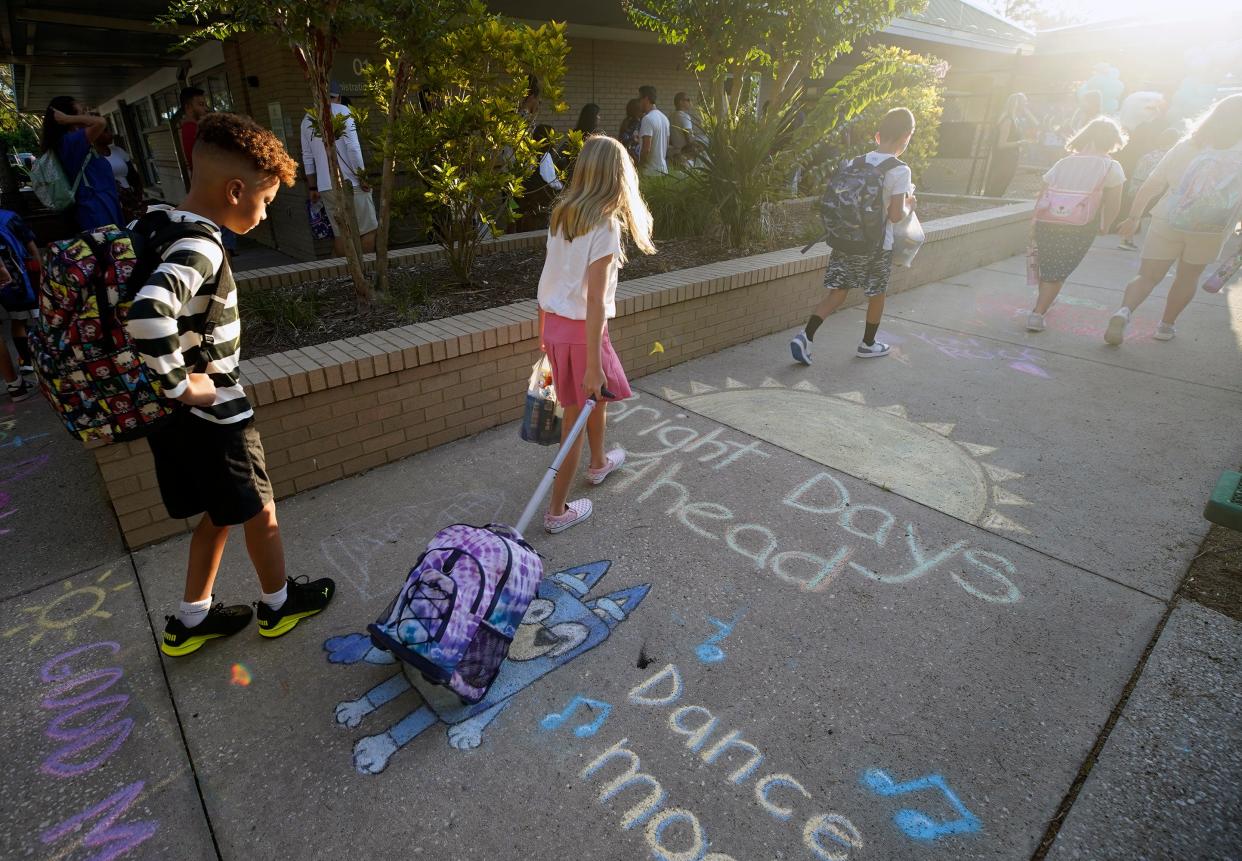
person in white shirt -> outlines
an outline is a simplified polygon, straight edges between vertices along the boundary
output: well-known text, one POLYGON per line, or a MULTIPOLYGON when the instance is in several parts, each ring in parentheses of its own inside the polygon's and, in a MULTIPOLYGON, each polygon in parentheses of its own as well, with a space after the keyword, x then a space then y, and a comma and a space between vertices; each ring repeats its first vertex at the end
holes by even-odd
POLYGON ((1151 213, 1153 218, 1142 248, 1139 273, 1126 286, 1122 306, 1111 317, 1104 337, 1107 344, 1121 345, 1132 314, 1176 264, 1176 273, 1166 301, 1165 309, 1153 337, 1164 342, 1175 337, 1175 321, 1194 297, 1202 272, 1218 259, 1242 212, 1242 94, 1235 94, 1216 102, 1209 113, 1198 122, 1190 135, 1167 152, 1135 195, 1128 218, 1117 227, 1123 240, 1134 236, 1141 217, 1151 203, 1159 199, 1151 213))
POLYGON ((915 210, 911 169, 897 158, 907 149, 915 129, 915 117, 907 108, 893 108, 881 120, 875 137, 876 149, 849 161, 860 168, 864 162, 883 171, 881 200, 885 231, 883 242, 869 250, 846 250, 833 248, 823 280, 828 295, 816 305, 803 330, 789 342, 793 359, 804 366, 812 363, 812 340, 825 318, 843 305, 850 289, 861 288, 868 299, 862 340, 854 354, 861 358, 882 357, 890 353, 890 345, 876 340, 890 280, 894 241, 893 226, 907 218, 915 210))
POLYGON ((133 163, 130 154, 115 143, 113 132, 109 126, 100 136, 95 143, 95 151, 108 161, 116 184, 122 213, 122 219, 126 224, 142 214, 142 203, 143 187, 140 174, 133 163))
POLYGON ((642 171, 650 173, 667 174, 668 168, 666 156, 669 142, 670 124, 667 116, 656 107, 656 90, 654 86, 646 85, 639 88, 640 108, 644 115, 640 125, 641 151, 639 164, 642 171))
MULTIPOLYGON (((378 220, 370 186, 363 181, 365 166, 355 122, 348 108, 340 102, 340 87, 333 81, 331 95, 331 109, 333 114, 346 116, 344 133, 336 142, 336 153, 343 181, 352 188, 352 200, 364 253, 374 251, 375 233, 378 228, 378 220)), ((300 133, 303 164, 306 175, 310 200, 315 203, 322 199, 334 232, 334 254, 341 257, 344 253, 344 231, 341 225, 342 210, 341 204, 333 190, 325 146, 314 121, 308 113, 303 119, 300 133)))
MULTIPOLYGON (((586 481, 595 486, 624 463, 624 449, 605 449, 606 413, 602 401, 629 398, 632 394, 623 368, 608 336, 607 320, 616 315, 615 298, 619 267, 625 263, 623 231, 644 254, 656 252, 651 239, 652 217, 640 193, 637 174, 627 151, 615 138, 595 134, 585 141, 568 187, 553 210, 548 231, 546 257, 538 288, 540 342, 550 364, 557 397, 564 410, 563 435, 573 427, 589 397, 601 403, 589 416, 586 427, 591 455, 586 481)), ((548 533, 558 533, 592 516, 590 499, 567 500, 575 478, 583 443, 580 435, 566 456, 554 482, 544 525, 548 533)))
POLYGON ((1114 120, 1100 117, 1092 121, 1068 142, 1069 155, 1059 161, 1043 175, 1044 186, 1036 205, 1033 230, 1038 280, 1038 296, 1026 324, 1027 331, 1040 332, 1046 328, 1045 316, 1068 278, 1084 259, 1096 238, 1114 222, 1120 210, 1125 174, 1123 168, 1111 155, 1124 147, 1126 139, 1122 130, 1114 120), (1073 203, 1075 210, 1090 213, 1082 224, 1069 223, 1050 212, 1073 203))
POLYGON ((670 119, 669 148, 668 160, 675 165, 692 165, 698 140, 695 121, 691 111, 693 104, 687 93, 679 91, 674 98, 674 114, 670 119))

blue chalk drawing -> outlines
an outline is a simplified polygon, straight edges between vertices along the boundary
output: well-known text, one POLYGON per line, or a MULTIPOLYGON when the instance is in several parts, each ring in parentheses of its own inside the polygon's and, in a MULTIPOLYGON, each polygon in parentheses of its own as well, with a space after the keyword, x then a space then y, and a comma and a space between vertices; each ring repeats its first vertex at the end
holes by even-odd
POLYGON ((564 724, 573 713, 578 705, 585 705, 588 709, 599 713, 593 722, 577 726, 574 730, 574 735, 579 738, 592 737, 601 727, 611 712, 612 706, 608 703, 576 695, 571 700, 568 705, 562 712, 548 714, 541 720, 540 725, 544 730, 553 730, 564 724))
MULTIPOLYGON (((555 573, 541 580, 536 596, 518 628, 508 656, 486 698, 470 706, 446 689, 426 682, 418 672, 401 663, 399 671, 355 700, 340 701, 335 710, 336 723, 349 728, 357 727, 365 717, 413 688, 424 702, 381 733, 360 739, 354 747, 354 765, 360 773, 381 773, 395 753, 427 729, 439 723, 448 724, 448 742, 458 751, 479 747, 485 729, 509 704, 512 697, 544 676, 599 645, 639 606, 651 587, 645 583, 585 601, 587 593, 605 576, 612 562, 601 561, 555 573)), ((397 663, 392 655, 374 648, 366 634, 354 633, 330 638, 323 643, 329 663, 346 664, 360 663, 387 664, 397 663)))
POLYGON ((734 627, 744 615, 744 611, 740 611, 727 623, 712 617, 707 618, 709 622, 717 627, 718 632, 710 637, 696 648, 696 655, 702 663, 717 663, 723 661, 726 653, 716 644, 724 640, 732 631, 734 627))
POLYGON ((982 826, 980 820, 969 811, 940 775, 933 774, 903 783, 895 783, 890 775, 882 769, 869 769, 862 775, 861 783, 872 791, 882 796, 896 796, 931 788, 940 790, 959 818, 938 823, 926 814, 910 809, 899 810, 894 817, 895 824, 908 836, 914 839, 929 842, 944 836, 978 832, 982 826))

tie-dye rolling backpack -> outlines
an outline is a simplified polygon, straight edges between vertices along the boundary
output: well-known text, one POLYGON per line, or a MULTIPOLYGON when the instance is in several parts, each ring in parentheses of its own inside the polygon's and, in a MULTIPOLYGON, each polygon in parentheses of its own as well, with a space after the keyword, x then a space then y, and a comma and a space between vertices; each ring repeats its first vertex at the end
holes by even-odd
POLYGON ((430 682, 447 687, 469 705, 482 700, 497 675, 519 625, 535 593, 543 573, 542 559, 516 530, 497 524, 481 527, 459 524, 440 530, 430 542, 385 613, 367 628, 374 644, 416 668, 430 682))
MULTIPOLYGON (((146 214, 127 229, 111 225, 48 245, 39 297, 40 314, 29 335, 40 387, 72 436, 94 445, 133 440, 149 434, 172 416, 179 404, 162 398, 159 384, 144 365, 124 326, 130 307, 167 246, 187 236, 204 236, 218 242, 212 229, 197 222, 172 222, 166 211, 158 210, 146 214)), ((217 316, 224 303, 212 302, 212 310, 217 316)))

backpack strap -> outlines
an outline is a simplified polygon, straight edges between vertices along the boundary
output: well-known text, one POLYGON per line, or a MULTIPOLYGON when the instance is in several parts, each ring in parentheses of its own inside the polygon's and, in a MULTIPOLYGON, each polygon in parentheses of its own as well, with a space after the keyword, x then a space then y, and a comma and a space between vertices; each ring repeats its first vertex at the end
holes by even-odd
MULTIPOLYGON (((193 237, 208 239, 220 248, 222 256, 221 266, 217 272, 215 288, 209 298, 208 310, 199 333, 201 343, 205 345, 214 344, 214 330, 223 319, 228 298, 237 286, 231 270, 227 249, 223 247, 217 231, 199 221, 173 221, 164 210, 146 213, 135 225, 135 232, 143 237, 144 245, 142 251, 143 265, 135 267, 135 272, 141 271, 143 280, 158 268, 167 249, 177 241, 193 237)), ((208 363, 205 359, 205 351, 200 348, 199 359, 192 372, 205 373, 208 363)))
POLYGON ((895 157, 889 157, 876 166, 882 173, 886 174, 893 169, 898 167, 905 166, 905 163, 895 157))

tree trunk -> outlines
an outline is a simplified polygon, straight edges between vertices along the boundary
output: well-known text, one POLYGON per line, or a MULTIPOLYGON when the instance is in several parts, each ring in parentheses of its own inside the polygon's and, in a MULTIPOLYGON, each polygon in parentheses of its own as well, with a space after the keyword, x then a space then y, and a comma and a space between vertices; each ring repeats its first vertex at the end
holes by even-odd
POLYGON ((399 58, 395 72, 384 134, 384 152, 380 190, 379 222, 376 239, 375 262, 376 289, 382 293, 387 292, 389 288, 388 256, 392 200, 395 182, 395 124, 407 96, 409 84, 409 67, 404 58, 399 58))
POLYGON ((343 179, 337 154, 329 90, 329 78, 333 51, 330 38, 319 32, 308 57, 308 71, 319 112, 320 129, 332 182, 333 193, 337 196, 338 208, 345 231, 344 241, 347 264, 354 287, 357 304, 360 311, 368 311, 372 302, 372 289, 362 267, 362 254, 357 220, 353 205, 353 185, 343 179))

